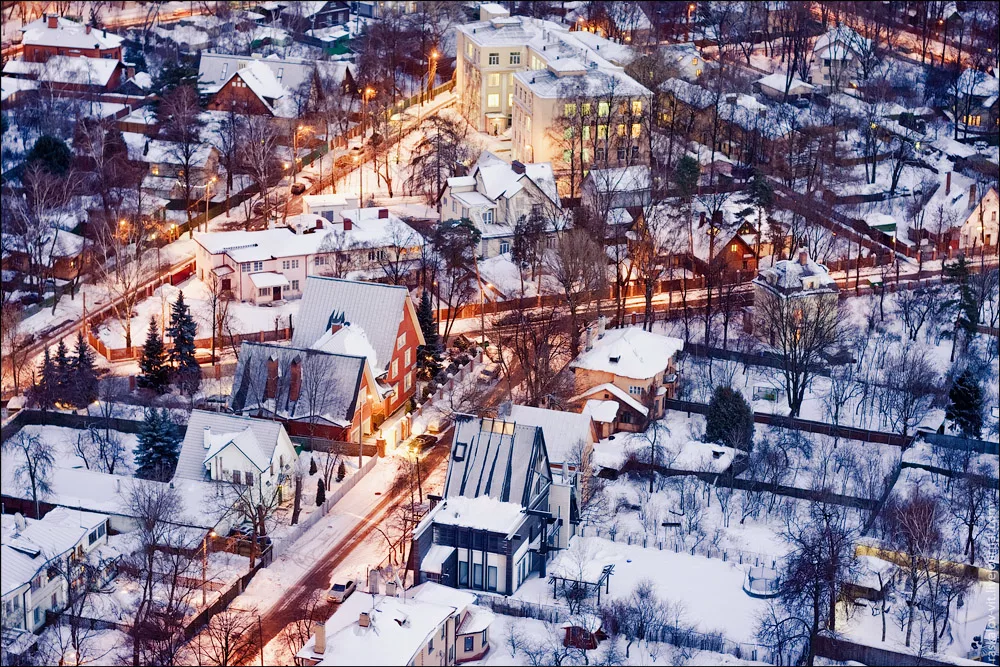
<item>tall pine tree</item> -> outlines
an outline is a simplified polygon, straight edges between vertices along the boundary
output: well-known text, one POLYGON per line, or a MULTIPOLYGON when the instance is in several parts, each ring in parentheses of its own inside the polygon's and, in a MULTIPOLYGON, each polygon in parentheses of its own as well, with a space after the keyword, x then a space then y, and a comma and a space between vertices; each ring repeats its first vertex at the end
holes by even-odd
POLYGON ((417 352, 418 364, 418 377, 425 380, 434 377, 441 369, 441 364, 438 358, 440 347, 440 340, 430 290, 424 290, 417 311, 418 322, 425 341, 424 345, 419 347, 417 352))
POLYGON ((137 436, 138 444, 134 451, 137 468, 137 476, 146 479, 165 481, 171 477, 177 462, 180 440, 175 431, 166 409, 148 408, 145 412, 144 421, 137 436))
POLYGON ((706 417, 706 427, 705 440, 749 451, 752 444, 754 428, 754 415, 751 407, 740 392, 728 386, 721 385, 715 388, 706 417))
POLYGON ((72 363, 65 340, 61 339, 58 343, 55 356, 53 360, 55 368, 55 381, 54 386, 51 385, 53 393, 53 400, 57 403, 73 403, 73 380, 71 375, 72 363))
POLYGON ((151 317, 147 334, 139 364, 141 372, 137 380, 138 387, 152 390, 159 394, 164 393, 169 386, 170 370, 168 364, 163 342, 158 332, 155 317, 151 317))
POLYGON ((38 379, 33 385, 30 391, 30 396, 32 403, 43 410, 51 409, 54 404, 54 390, 57 380, 57 374, 55 365, 52 360, 49 348, 47 346, 44 351, 42 364, 39 369, 38 379))
POLYGON ((175 382, 184 393, 190 396, 195 393, 200 385, 201 377, 200 367, 195 357, 195 339, 197 327, 188 307, 184 301, 183 292, 181 291, 171 309, 170 324, 167 331, 172 340, 172 347, 170 351, 170 360, 173 365, 175 382))
POLYGON ((73 403, 79 408, 90 404, 97 398, 98 382, 94 354, 84 338, 81 330, 78 334, 72 362, 73 378, 73 403))
POLYGON ((952 420, 959 431, 965 437, 977 439, 981 438, 983 422, 983 392, 979 382, 970 370, 966 368, 955 381, 949 393, 950 404, 946 412, 947 417, 952 420))

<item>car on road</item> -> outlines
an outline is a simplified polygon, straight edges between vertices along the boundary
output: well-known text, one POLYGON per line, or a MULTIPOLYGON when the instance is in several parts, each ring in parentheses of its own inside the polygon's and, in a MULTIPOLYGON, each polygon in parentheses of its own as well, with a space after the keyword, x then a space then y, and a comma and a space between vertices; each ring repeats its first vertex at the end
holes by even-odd
POLYGON ((451 426, 451 421, 448 417, 440 416, 436 416, 430 420, 427 429, 429 434, 439 434, 447 430, 451 426))
POLYGON ((422 434, 414 437, 411 441, 409 446, 411 453, 420 453, 429 449, 438 443, 439 439, 437 436, 429 434, 422 434))
POLYGON ((483 368, 480 372, 479 377, 482 382, 491 382, 499 377, 499 364, 491 363, 483 368))
POLYGON ((356 589, 356 584, 354 580, 348 580, 345 582, 334 582, 328 592, 327 599, 330 602, 341 603, 349 597, 356 589))
POLYGON ((305 192, 307 185, 301 182, 296 182, 291 186, 290 190, 293 195, 299 195, 305 192))

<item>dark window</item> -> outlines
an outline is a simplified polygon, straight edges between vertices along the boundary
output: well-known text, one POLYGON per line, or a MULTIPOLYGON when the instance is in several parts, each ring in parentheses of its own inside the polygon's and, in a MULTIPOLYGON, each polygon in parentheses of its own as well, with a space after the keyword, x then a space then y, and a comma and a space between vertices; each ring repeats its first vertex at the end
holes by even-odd
POLYGON ((470 652, 474 650, 474 637, 466 637, 464 640, 464 649, 466 653, 470 652))
POLYGON ((487 571, 487 590, 496 592, 497 588, 497 578, 498 572, 497 567, 493 566, 488 566, 487 571))
POLYGON ((459 564, 459 586, 468 586, 468 562, 460 561, 459 564))
POLYGON ((473 588, 482 589, 483 585, 483 567, 481 563, 477 563, 473 565, 473 588))
POLYGON ((235 484, 241 484, 242 480, 241 473, 242 472, 238 470, 234 470, 232 474, 233 482, 235 484))

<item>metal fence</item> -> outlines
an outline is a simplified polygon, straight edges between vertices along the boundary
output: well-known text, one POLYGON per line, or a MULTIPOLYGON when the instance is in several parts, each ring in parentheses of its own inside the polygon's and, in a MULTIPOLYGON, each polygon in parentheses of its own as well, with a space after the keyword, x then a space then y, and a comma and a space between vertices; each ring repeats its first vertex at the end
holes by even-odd
POLYGON ((328 514, 339 500, 348 492, 366 475, 374 468, 378 460, 375 456, 366 461, 357 472, 349 477, 330 495, 326 499, 322 506, 302 521, 279 542, 274 544, 272 553, 274 557, 279 557, 284 553, 307 531, 328 514))

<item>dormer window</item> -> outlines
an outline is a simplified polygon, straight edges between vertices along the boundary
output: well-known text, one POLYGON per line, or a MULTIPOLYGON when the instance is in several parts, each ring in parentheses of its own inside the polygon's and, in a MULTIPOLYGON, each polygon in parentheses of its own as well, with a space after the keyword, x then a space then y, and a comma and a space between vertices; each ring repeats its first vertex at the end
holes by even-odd
POLYGON ((616 355, 614 356, 609 356, 609 362, 612 363, 618 363, 620 360, 620 355, 616 355))

